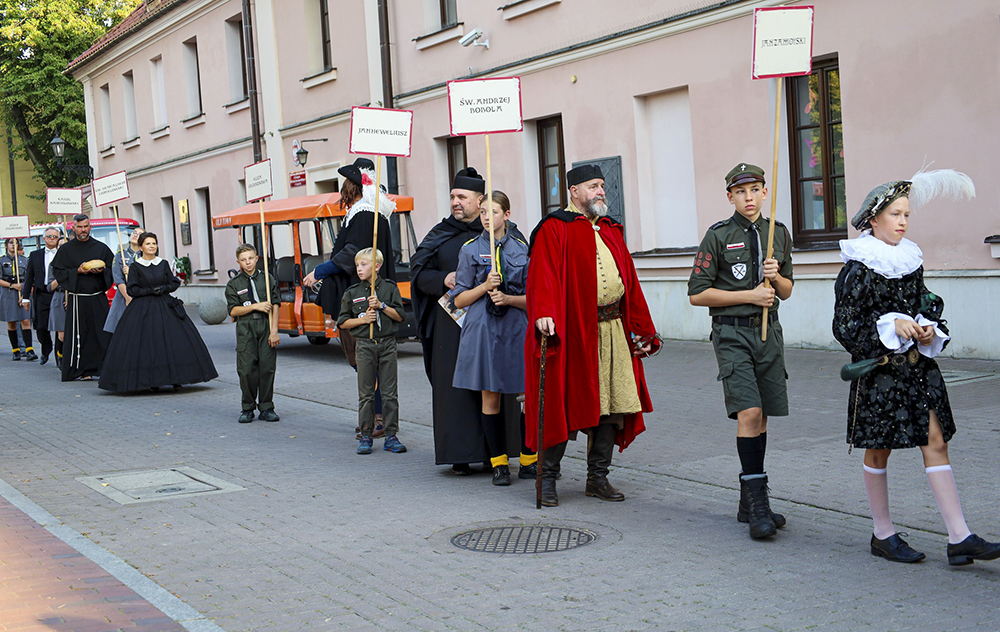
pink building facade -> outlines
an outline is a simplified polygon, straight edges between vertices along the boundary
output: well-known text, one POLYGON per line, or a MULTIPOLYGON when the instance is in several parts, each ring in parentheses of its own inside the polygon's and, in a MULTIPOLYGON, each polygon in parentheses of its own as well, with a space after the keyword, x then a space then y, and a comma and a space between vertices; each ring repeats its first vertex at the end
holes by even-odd
MULTIPOLYGON (((786 81, 782 96, 778 175, 771 170, 776 81, 750 79, 753 9, 794 3, 772 1, 586 0, 388 0, 393 106, 414 111, 412 157, 399 160, 399 193, 415 197, 413 220, 418 238, 446 214, 451 174, 467 164, 486 171, 483 137, 450 137, 445 82, 468 77, 521 76, 524 132, 491 136, 493 187, 509 193, 513 219, 527 233, 545 213, 565 203, 564 171, 577 162, 600 160, 609 179, 612 209, 623 222, 658 328, 668 338, 707 340, 708 312, 688 305, 685 285, 699 240, 710 225, 731 215, 722 178, 733 165, 746 161, 765 167, 779 218, 793 232, 796 289, 781 311, 787 345, 838 349, 831 335, 834 278, 841 265, 836 241, 857 233, 846 225, 869 190, 881 182, 909 177, 926 165, 964 170, 977 183, 978 197, 970 202, 941 202, 912 215, 910 235, 924 250, 927 285, 945 298, 952 334, 951 355, 1000 359, 1000 336, 991 325, 1000 306, 1000 246, 984 242, 1000 232, 1000 152, 993 141, 1000 133, 995 104, 1000 102, 1000 0, 943 3, 930 0, 816 0, 813 75, 786 81)), ((242 73, 241 1, 151 0, 70 66, 86 91, 90 160, 99 175, 127 170, 132 197, 119 208, 159 234, 165 255, 187 254, 196 273, 188 294, 220 293, 233 259, 236 231, 211 231, 211 216, 242 204, 243 167, 251 162, 250 115, 242 73), (187 209, 191 244, 180 224, 182 200, 187 209)), ((273 165, 276 198, 336 190, 338 168, 356 158, 348 153, 350 107, 382 104, 383 86, 377 0, 256 0, 253 19, 264 153, 273 165), (296 164, 294 150, 303 140, 324 139, 304 145, 310 153, 305 169, 296 164), (292 174, 305 171, 304 185, 291 187, 292 174)))

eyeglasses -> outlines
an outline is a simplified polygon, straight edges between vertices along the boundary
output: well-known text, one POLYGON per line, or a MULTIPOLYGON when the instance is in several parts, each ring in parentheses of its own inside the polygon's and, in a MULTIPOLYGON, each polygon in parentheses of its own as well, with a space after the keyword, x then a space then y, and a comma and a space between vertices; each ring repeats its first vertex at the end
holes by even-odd
POLYGON ((43 235, 43 239, 57 239, 60 237, 57 235, 43 235))

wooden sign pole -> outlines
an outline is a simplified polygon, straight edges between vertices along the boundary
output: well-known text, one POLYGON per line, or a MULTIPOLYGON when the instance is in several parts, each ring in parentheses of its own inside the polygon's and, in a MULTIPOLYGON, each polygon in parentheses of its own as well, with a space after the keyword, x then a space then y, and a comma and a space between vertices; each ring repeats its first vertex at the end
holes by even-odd
POLYGON ((489 228, 491 261, 491 273, 496 273, 497 269, 495 239, 493 221, 493 210, 492 206, 493 202, 491 176, 491 158, 489 134, 484 134, 486 154, 486 178, 487 200, 487 214, 490 224, 489 228))
POLYGON ((118 212, 117 203, 112 205, 112 209, 114 214, 116 233, 118 235, 118 239, 123 262, 124 266, 124 255, 125 255, 123 243, 121 237, 119 222, 119 216, 118 212))
MULTIPOLYGON (((779 76, 777 80, 775 107, 773 162, 771 174, 772 180, 772 189, 770 193, 771 201, 771 206, 769 224, 769 231, 766 260, 773 258, 776 207, 777 177, 779 157, 781 102, 783 83, 783 77, 779 76)), ((762 330, 761 341, 767 341, 768 314, 769 308, 764 306, 762 316, 762 330)), ((765 278, 764 283, 766 288, 771 288, 770 280, 765 278)))
MULTIPOLYGON (((380 221, 379 210, 379 200, 381 196, 380 184, 381 166, 381 155, 375 155, 376 169, 374 215, 372 257, 371 292, 372 297, 377 296, 375 285, 377 278, 377 274, 378 230, 380 221)), ((374 339, 374 321, 369 324, 369 338, 374 339)))
POLYGON ((268 247, 268 242, 263 205, 263 197, 258 200, 259 206, 261 231, 262 239, 261 255, 263 259, 263 265, 265 277, 265 288, 266 300, 269 306, 268 313, 269 327, 273 329, 273 309, 271 308, 272 302, 270 292, 270 281, 268 261, 267 257, 268 247))

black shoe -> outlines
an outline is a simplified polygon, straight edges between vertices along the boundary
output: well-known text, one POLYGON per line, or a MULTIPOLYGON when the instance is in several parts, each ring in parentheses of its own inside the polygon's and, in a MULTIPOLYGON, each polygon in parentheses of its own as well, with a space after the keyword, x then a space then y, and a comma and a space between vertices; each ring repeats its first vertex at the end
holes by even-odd
POLYGON ((270 422, 276 422, 280 420, 280 418, 276 412, 272 409, 260 411, 259 418, 261 421, 270 422))
POLYGON ((453 474, 460 476, 467 476, 473 473, 469 464, 465 463, 460 464, 452 464, 452 470, 453 474))
MULTIPOLYGON (((870 548, 872 556, 879 556, 894 562, 909 563, 914 563, 925 559, 926 555, 911 548, 897 532, 885 539, 878 539, 873 535, 871 539, 870 548)), ((949 553, 951 548, 949 544, 949 553)))
POLYGON ((172 386, 173 392, 177 392, 181 390, 182 389, 182 385, 180 384, 173 384, 172 386))
POLYGON ((519 466, 518 479, 533 479, 537 478, 537 462, 526 466, 519 466))
POLYGON ((42 354, 39 364, 40 366, 44 366, 48 362, 49 358, 49 354, 42 354))
POLYGON ((38 359, 38 357, 33 350, 29 349, 24 355, 24 359, 25 359, 29 361, 33 361, 38 359))
POLYGON ((771 517, 766 496, 766 475, 745 475, 740 479, 746 483, 749 502, 748 512, 749 532, 750 537, 754 539, 761 539, 776 535, 777 528, 771 517))
POLYGON ((57 369, 61 370, 62 366, 62 356, 61 354, 57 354, 55 360, 57 369))
POLYGON ((586 484, 585 495, 589 497, 595 497, 605 501, 618 502, 625 500, 625 495, 618 490, 605 478, 588 479, 586 484))
POLYGON ((493 477, 492 484, 496 486, 509 486, 511 483, 510 471, 508 465, 500 465, 493 468, 493 477))
POLYGON ((238 419, 238 423, 251 423, 254 418, 254 410, 247 410, 242 412, 238 419))
POLYGON ((991 543, 974 534, 972 534, 960 543, 956 544, 949 544, 947 548, 948 559, 949 565, 965 565, 972 564, 974 560, 992 560, 1000 557, 1000 543, 991 543))
MULTIPOLYGON (((737 520, 742 523, 747 523, 750 521, 749 516, 749 508, 750 504, 748 488, 745 482, 741 477, 740 481, 741 491, 741 495, 738 507, 737 520)), ((782 528, 786 523, 785 517, 781 514, 775 513, 770 510, 769 501, 768 497, 767 504, 767 508, 771 518, 774 523, 776 528, 782 528)), ((769 493, 766 478, 764 487, 765 495, 769 493)))
POLYGON ((21 358, 21 353, 18 349, 18 351, 13 351, 12 354, 12 361, 19 361, 21 358))

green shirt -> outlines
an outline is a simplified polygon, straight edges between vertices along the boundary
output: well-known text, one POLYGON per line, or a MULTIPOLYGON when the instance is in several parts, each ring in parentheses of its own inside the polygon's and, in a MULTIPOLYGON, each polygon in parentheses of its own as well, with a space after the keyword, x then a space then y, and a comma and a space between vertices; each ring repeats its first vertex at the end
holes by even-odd
MULTIPOLYGON (((731 218, 719 222, 710 227, 700 245, 688 283, 688 295, 692 296, 711 288, 729 291, 753 290, 761 281, 754 279, 750 239, 756 239, 754 232, 750 230, 751 222, 737 211, 731 218)), ((791 239, 787 228, 776 220, 773 258, 779 262, 779 274, 792 282, 791 239)), ((760 315, 761 307, 750 303, 720 307, 710 307, 710 314, 743 317, 760 315)), ((767 258, 767 243, 769 232, 769 220, 761 215, 753 222, 759 235, 761 260, 767 258)), ((776 296, 769 311, 776 312, 781 301, 776 296)))
MULTIPOLYGON (((227 304, 227 312, 231 315, 234 307, 245 306, 258 302, 267 301, 267 295, 265 291, 265 275, 259 269, 252 277, 248 275, 241 269, 237 275, 228 281, 225 292, 227 304), (251 290, 250 283, 252 279, 254 286, 251 290)), ((281 301, 277 283, 275 278, 271 275, 270 280, 271 285, 270 302, 275 305, 280 305, 281 301)), ((237 321, 243 320, 267 318, 267 314, 255 311, 245 315, 236 317, 237 321)))
MULTIPOLYGON (((368 298, 371 294, 371 285, 367 280, 351 286, 345 291, 341 303, 341 308, 337 321, 339 328, 348 320, 362 316, 368 310, 368 298)), ((378 277, 375 284, 376 294, 380 301, 392 308, 402 316, 404 312, 401 295, 395 282, 378 277)), ((398 323, 390 318, 385 314, 380 312, 374 324, 374 338, 392 337, 398 329, 398 323)), ((348 330, 350 334, 356 338, 369 338, 369 324, 366 323, 348 330)))

